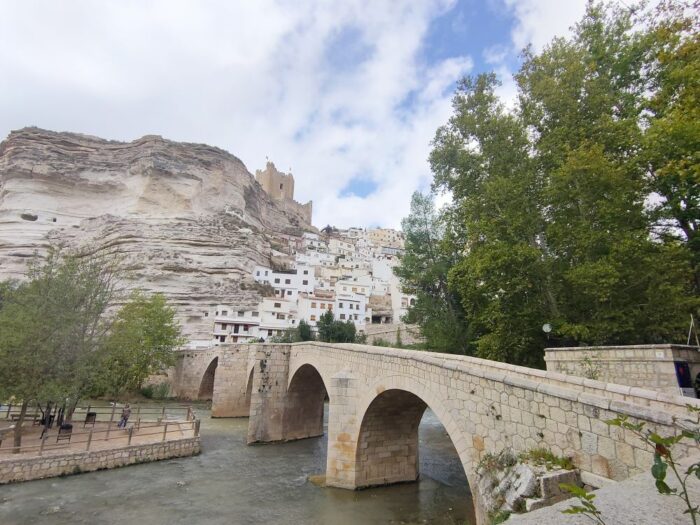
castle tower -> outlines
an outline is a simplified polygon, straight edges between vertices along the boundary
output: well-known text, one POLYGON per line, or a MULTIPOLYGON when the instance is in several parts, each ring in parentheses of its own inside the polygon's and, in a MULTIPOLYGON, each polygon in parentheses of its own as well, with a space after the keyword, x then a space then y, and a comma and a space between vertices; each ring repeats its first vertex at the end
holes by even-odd
POLYGON ((294 178, 291 173, 286 174, 277 170, 273 162, 268 161, 265 170, 256 170, 255 176, 256 180, 263 188, 266 193, 276 200, 294 200, 294 178))
POLYGON ((312 217, 312 201, 305 204, 300 204, 294 200, 294 176, 290 173, 284 173, 277 170, 273 162, 267 161, 265 170, 256 170, 255 175, 255 179, 262 187, 265 192, 273 199, 280 202, 285 209, 292 211, 300 216, 306 224, 311 225, 312 217))

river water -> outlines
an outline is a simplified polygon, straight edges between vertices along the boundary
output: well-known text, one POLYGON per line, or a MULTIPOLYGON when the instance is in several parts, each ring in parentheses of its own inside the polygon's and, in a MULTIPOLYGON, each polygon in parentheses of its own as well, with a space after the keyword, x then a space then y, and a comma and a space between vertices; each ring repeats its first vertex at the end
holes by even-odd
POLYGON ((211 419, 206 411, 200 410, 203 453, 197 457, 176 459, 66 477, 0 486, 0 525, 51 524, 157 524, 169 525, 228 524, 320 524, 343 525, 368 524, 473 524, 473 510, 465 475, 454 448, 444 429, 432 412, 426 411, 419 430, 421 479, 417 482, 358 491, 319 487, 308 481, 308 475, 324 473, 327 438, 321 437, 280 444, 246 446, 247 419, 211 419))

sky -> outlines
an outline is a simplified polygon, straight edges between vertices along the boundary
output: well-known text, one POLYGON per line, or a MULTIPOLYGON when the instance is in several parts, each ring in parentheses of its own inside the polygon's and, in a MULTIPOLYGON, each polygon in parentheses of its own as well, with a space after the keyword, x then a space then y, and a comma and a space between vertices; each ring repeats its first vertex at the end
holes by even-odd
POLYGON ((264 167, 267 157, 282 171, 294 173, 296 201, 314 200, 314 225, 398 227, 408 212, 412 192, 429 190, 432 178, 428 158, 436 129, 448 121, 455 84, 462 76, 494 70, 502 80, 501 96, 512 101, 516 93, 511 75, 519 66, 519 52, 530 42, 538 51, 555 35, 565 35, 584 12, 586 0, 120 0, 26 0, 3 2, 0 23, 0 140, 14 129, 30 126, 95 135, 108 139, 129 141, 151 133, 173 140, 211 144, 238 156, 252 173, 264 167))

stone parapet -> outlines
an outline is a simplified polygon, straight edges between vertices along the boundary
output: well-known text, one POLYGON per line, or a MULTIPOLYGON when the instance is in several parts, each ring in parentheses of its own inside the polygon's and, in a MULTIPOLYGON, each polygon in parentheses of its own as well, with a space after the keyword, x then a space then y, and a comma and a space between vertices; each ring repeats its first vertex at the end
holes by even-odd
POLYGON ((696 347, 683 345, 659 344, 653 345, 608 346, 547 348, 545 359, 548 371, 569 375, 592 378, 603 382, 642 388, 670 394, 681 395, 681 391, 676 373, 675 362, 688 363, 691 381, 700 373, 700 350, 696 347))

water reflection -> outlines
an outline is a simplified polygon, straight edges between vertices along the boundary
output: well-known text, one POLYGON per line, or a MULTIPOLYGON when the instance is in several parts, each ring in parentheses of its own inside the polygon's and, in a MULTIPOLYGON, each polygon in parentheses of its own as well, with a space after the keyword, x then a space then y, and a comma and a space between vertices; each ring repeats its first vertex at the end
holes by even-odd
POLYGON ((467 524, 472 512, 466 478, 451 441, 435 416, 427 410, 419 429, 421 478, 419 482, 359 491, 315 487, 307 477, 325 471, 326 437, 274 445, 246 446, 247 419, 211 419, 202 411, 203 454, 195 458, 184 458, 111 470, 0 487, 0 523, 9 525, 40 524, 115 524, 133 523, 156 524, 282 524, 299 523, 340 525, 371 524, 467 524))

